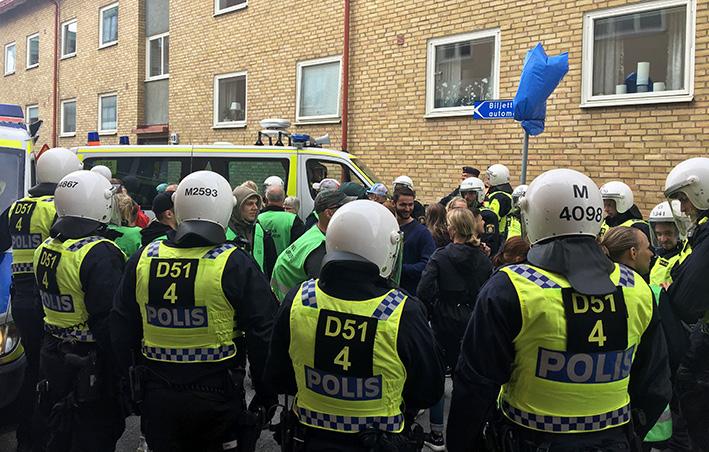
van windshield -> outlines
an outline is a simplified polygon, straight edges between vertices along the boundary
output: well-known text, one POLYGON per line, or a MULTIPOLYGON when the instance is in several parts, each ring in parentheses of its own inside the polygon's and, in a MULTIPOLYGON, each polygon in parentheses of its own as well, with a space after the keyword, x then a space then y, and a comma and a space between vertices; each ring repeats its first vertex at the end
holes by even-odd
POLYGON ((359 169, 371 180, 373 184, 382 181, 360 158, 351 158, 351 160, 356 166, 359 169))
POLYGON ((19 149, 0 147, 0 212, 4 211, 15 201, 24 196, 24 178, 25 168, 24 151, 19 149))

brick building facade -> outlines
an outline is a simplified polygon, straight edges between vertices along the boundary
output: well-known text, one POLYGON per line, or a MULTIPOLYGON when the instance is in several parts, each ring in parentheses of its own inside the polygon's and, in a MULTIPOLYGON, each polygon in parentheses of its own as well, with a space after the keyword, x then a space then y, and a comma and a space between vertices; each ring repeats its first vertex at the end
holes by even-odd
MULTIPOLYGON (((588 173, 599 184, 612 179, 625 180, 636 192, 637 203, 646 213, 658 201, 668 169, 683 159, 705 154, 709 143, 709 3, 690 0, 659 0, 648 2, 573 0, 521 1, 411 0, 404 2, 350 2, 348 150, 362 157, 386 184, 402 173, 413 177, 423 201, 431 201, 455 187, 461 164, 483 167, 499 161, 510 166, 514 184, 518 183, 522 129, 512 119, 474 120, 468 104, 477 99, 511 99, 515 94, 525 52, 541 41, 550 55, 569 51, 570 70, 548 102, 546 132, 530 140, 529 179, 550 167, 572 167, 588 173)), ((215 0, 207 3, 182 0, 59 0, 58 101, 76 99, 76 135, 57 138, 59 146, 84 144, 87 132, 99 129, 99 97, 104 94, 103 125, 110 128, 115 110, 118 124, 100 137, 104 143, 116 143, 120 135, 129 135, 132 142, 166 141, 168 133, 178 133, 181 144, 223 141, 252 145, 261 119, 280 116, 295 123, 291 130, 318 135, 329 132, 335 148, 341 147, 342 128, 344 0, 301 1, 288 6, 277 0, 215 0), (76 18, 76 55, 63 58, 65 25, 76 18), (114 4, 117 8, 117 43, 102 47, 103 28, 111 27, 114 4)), ((0 78, 0 102, 39 106, 39 117, 45 120, 41 141, 51 142, 55 4, 48 0, 0 0, 0 43, 3 72, 7 65, 7 44, 16 42, 15 71, 0 78), (39 32, 39 66, 26 70, 27 37, 39 32)), ((58 102, 57 136, 62 130, 62 104, 58 102)))

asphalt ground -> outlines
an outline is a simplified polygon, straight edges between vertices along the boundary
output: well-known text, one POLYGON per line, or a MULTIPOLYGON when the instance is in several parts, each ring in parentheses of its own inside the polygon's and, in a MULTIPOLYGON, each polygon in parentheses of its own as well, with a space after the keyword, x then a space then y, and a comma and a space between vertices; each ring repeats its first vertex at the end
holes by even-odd
MULTIPOLYGON (((135 416, 131 416, 126 421, 126 429, 116 446, 116 452, 135 452, 139 444, 140 434, 140 419, 135 416)), ((0 428, 0 452, 16 452, 16 445, 14 427, 11 425, 6 425, 0 428)), ((264 431, 261 436, 257 445, 258 452, 277 452, 281 449, 272 438, 272 433, 268 431, 264 431)), ((445 395, 446 403, 446 407, 445 412, 447 416, 452 388, 451 380, 447 378, 445 395)), ((424 427, 425 431, 429 429, 428 422, 428 412, 426 411, 418 418, 417 422, 424 427)), ((250 400, 254 393, 248 381, 246 382, 247 400, 250 400)), ((278 415, 275 415, 273 421, 277 421, 278 415)))

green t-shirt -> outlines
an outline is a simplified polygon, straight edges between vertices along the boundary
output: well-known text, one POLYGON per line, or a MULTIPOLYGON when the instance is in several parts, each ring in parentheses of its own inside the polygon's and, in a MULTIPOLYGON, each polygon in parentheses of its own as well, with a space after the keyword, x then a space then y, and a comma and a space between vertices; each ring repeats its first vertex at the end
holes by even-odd
POLYGON ((120 226, 109 224, 107 228, 121 233, 122 235, 114 240, 116 244, 126 255, 128 257, 132 256, 141 246, 141 227, 120 226))

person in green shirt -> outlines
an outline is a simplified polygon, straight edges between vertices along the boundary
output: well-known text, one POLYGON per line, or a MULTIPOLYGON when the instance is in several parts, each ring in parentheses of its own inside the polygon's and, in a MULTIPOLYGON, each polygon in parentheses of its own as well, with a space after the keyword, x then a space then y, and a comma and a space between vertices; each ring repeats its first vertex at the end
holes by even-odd
POLYGON ((110 237, 123 252, 129 257, 139 249, 141 245, 141 228, 136 226, 137 213, 132 198, 128 195, 124 193, 116 193, 114 196, 114 210, 111 222, 108 226, 109 230, 113 231, 112 237, 110 237))
POLYGON ((227 240, 234 242, 252 256, 260 268, 270 280, 277 256, 275 244, 270 232, 264 229, 257 219, 263 203, 260 195, 248 187, 242 185, 233 190, 233 194, 236 200, 226 233, 227 240))
POLYGON ((348 197, 343 191, 339 190, 320 192, 315 199, 315 211, 318 216, 318 222, 304 234, 281 253, 276 262, 271 279, 271 287, 278 300, 281 302, 291 288, 309 279, 319 277, 322 260, 325 254, 325 236, 330 220, 338 208, 350 201, 354 200, 354 197, 348 197))
POLYGON ((276 247, 276 252, 279 255, 305 232, 305 227, 302 221, 296 214, 286 212, 284 208, 285 194, 283 187, 279 185, 272 185, 267 188, 265 195, 268 204, 258 216, 258 221, 264 229, 270 231, 276 247))

